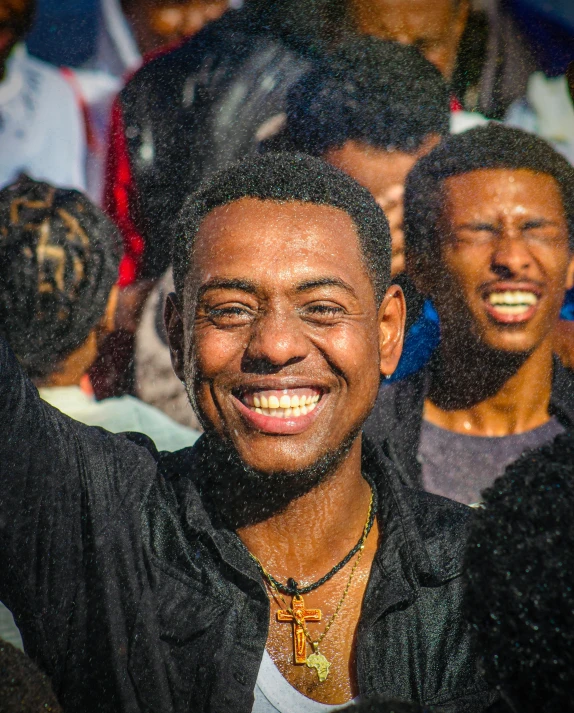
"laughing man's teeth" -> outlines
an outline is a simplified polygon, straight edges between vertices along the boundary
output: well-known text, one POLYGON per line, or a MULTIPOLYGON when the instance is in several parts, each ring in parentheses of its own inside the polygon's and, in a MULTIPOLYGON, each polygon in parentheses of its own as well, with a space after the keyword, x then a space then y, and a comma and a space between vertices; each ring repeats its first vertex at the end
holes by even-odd
POLYGON ((279 395, 266 395, 260 392, 258 394, 248 395, 243 399, 246 406, 257 413, 276 418, 283 418, 298 417, 306 415, 314 410, 322 396, 316 393, 298 394, 290 395, 286 392, 279 395))
POLYGON ((488 295, 488 301, 496 310, 502 314, 511 315, 518 315, 526 313, 531 307, 537 304, 539 297, 535 293, 527 291, 518 290, 514 291, 492 292, 488 295))
POLYGON ((489 302, 493 305, 535 305, 539 299, 536 293, 524 291, 506 291, 504 292, 493 292, 489 294, 489 302))

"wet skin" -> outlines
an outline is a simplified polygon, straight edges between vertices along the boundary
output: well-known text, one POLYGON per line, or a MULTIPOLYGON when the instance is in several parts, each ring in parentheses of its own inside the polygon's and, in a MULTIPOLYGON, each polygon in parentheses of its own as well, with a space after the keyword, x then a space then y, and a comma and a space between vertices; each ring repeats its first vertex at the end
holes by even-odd
POLYGON ((498 382, 495 363, 504 366, 504 354, 508 355, 506 362, 520 364, 500 386, 500 391, 468 409, 443 413, 431 403, 427 403, 426 416, 435 423, 456 430, 494 435, 527 430, 547 421, 552 369, 552 340, 565 292, 573 283, 574 263, 568 242, 568 228, 559 186, 552 177, 525 170, 495 170, 476 171, 447 179, 444 184, 440 260, 427 261, 414 277, 420 288, 432 296, 441 320, 441 358, 445 371, 454 374, 460 383, 473 378, 472 351, 488 353, 493 358, 475 366, 494 383, 498 382))
MULTIPOLYGON (((379 305, 362 259, 354 224, 345 212, 325 206, 244 199, 212 211, 202 223, 196 242, 182 308, 172 300, 165 311, 175 372, 192 384, 198 409, 207 428, 232 444, 244 463, 272 478, 274 473, 313 466, 326 452, 334 451, 361 425, 376 399, 381 373, 392 373, 400 356, 405 304, 399 288, 391 288, 379 305), (266 395, 318 394, 320 398, 311 414, 281 418, 257 414, 252 400, 266 395)), ((371 490, 361 475, 361 445, 359 436, 331 477, 305 496, 291 502, 286 511, 237 533, 249 548, 279 580, 315 581, 342 559, 358 540, 366 519, 371 490)), ((378 537, 378 525, 374 526, 341 616, 321 647, 333 664, 328 680, 320 685, 313 670, 292 664, 292 625, 276 622, 276 610, 284 604, 272 599, 267 647, 284 676, 304 694, 326 703, 346 703, 356 692, 353 653, 355 631, 378 537)), ((317 637, 340 599, 350 572, 349 566, 305 599, 307 607, 323 609, 323 623, 309 625, 317 637)))
POLYGON ((378 0, 350 0, 351 10, 355 24, 360 32, 385 39, 416 46, 429 61, 436 66, 447 79, 451 77, 455 66, 458 47, 467 20, 469 4, 464 0, 456 8, 454 0, 378 0))
POLYGON ((345 172, 370 191, 387 216, 391 228, 392 246, 392 256, 391 273, 392 277, 404 271, 405 256, 404 252, 403 209, 404 184, 408 174, 418 159, 430 152, 438 143, 441 138, 437 135, 430 135, 423 142, 417 151, 411 152, 378 148, 359 141, 348 141, 342 147, 329 149, 322 158, 345 172))

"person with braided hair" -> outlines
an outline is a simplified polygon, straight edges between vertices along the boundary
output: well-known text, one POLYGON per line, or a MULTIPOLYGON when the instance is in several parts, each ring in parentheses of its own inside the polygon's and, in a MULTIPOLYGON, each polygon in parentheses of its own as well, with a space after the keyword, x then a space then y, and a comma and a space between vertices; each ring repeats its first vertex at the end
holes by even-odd
MULTIPOLYGON (((160 450, 176 450, 193 444, 199 434, 174 422, 162 413, 130 396, 95 402, 86 373, 97 355, 99 340, 113 328, 120 247, 116 229, 103 213, 78 191, 59 189, 24 176, 0 192, 0 333, 12 347, 24 369, 37 386, 43 399, 78 421, 116 432, 126 431, 141 432, 150 437, 160 450)), ((20 636, 8 611, 0 604, 0 635, 15 645, 22 646, 20 636)))
POLYGON ((116 284, 121 251, 117 230, 108 218, 82 194, 74 190, 59 189, 25 176, 0 192, 0 332, 12 347, 28 375, 38 387, 43 398, 67 414, 87 424, 101 426, 113 432, 132 431, 149 435, 160 450, 175 450, 192 445, 199 434, 174 422, 162 413, 138 400, 128 396, 96 402, 91 393, 87 372, 96 357, 101 339, 113 329, 117 294, 116 284))

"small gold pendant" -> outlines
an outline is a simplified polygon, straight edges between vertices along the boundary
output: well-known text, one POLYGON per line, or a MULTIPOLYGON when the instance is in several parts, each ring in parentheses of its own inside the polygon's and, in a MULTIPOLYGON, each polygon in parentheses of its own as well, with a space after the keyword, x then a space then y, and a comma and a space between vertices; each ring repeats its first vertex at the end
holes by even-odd
POLYGON ((324 682, 327 678, 329 674, 329 670, 331 665, 324 655, 316 650, 306 658, 306 663, 307 667, 316 669, 319 681, 320 682, 324 682))

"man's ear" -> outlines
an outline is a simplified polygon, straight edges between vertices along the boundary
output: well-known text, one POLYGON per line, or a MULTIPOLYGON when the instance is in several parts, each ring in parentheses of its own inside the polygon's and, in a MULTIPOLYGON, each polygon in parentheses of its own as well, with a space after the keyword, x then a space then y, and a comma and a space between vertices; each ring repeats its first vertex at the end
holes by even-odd
POLYGON ((118 305, 119 293, 119 288, 117 284, 112 287, 109 295, 106 310, 99 325, 99 332, 102 336, 114 332, 116 328, 116 317, 118 305))
POLYGON ((471 8, 470 2, 467 0, 461 0, 457 12, 454 31, 457 45, 460 45, 460 42, 468 21, 471 8))
POLYGON ((569 290, 574 287, 574 254, 571 254, 571 259, 568 268, 567 272, 566 285, 566 289, 569 290))
POLYGON ((406 305, 404 296, 400 286, 392 285, 387 291, 378 311, 379 336, 380 370, 382 375, 386 377, 391 376, 394 372, 401 356, 403 346, 406 314, 406 305))
POLYGON ((184 330, 183 319, 180 310, 178 296, 174 293, 170 293, 167 297, 164 312, 164 320, 170 352, 172 366, 177 377, 183 382, 185 381, 184 370, 184 330))

